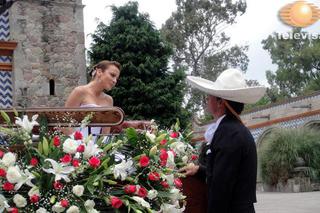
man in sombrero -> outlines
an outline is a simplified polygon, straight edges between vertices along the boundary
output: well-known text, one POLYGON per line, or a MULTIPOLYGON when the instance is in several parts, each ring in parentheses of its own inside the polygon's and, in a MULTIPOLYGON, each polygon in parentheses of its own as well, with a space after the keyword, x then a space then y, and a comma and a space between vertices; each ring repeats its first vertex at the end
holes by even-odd
POLYGON ((209 126, 205 134, 207 144, 205 156, 206 166, 200 166, 191 164, 181 169, 187 176, 201 173, 205 175, 208 188, 208 212, 213 213, 255 213, 253 202, 256 202, 257 155, 255 142, 250 132, 240 119, 240 115, 246 103, 255 103, 265 94, 266 88, 262 86, 249 87, 246 83, 243 73, 235 69, 228 69, 221 73, 215 82, 210 81, 199 77, 188 76, 187 80, 194 88, 198 89, 207 94, 207 109, 213 115, 215 122, 209 126))

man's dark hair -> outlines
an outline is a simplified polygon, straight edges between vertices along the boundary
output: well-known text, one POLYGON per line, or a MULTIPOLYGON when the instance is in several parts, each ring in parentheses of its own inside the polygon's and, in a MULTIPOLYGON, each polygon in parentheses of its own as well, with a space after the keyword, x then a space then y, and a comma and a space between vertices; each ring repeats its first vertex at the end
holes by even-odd
MULTIPOLYGON (((228 103, 237 114, 240 115, 242 112, 244 108, 244 104, 242 103, 237 102, 228 100, 226 100, 228 103)), ((227 115, 231 115, 233 116, 232 112, 227 108, 226 109, 226 113, 227 115)))
MULTIPOLYGON (((227 102, 238 115, 240 115, 242 112, 244 108, 244 104, 242 103, 237 102, 228 100, 226 100, 227 102)), ((228 115, 234 117, 235 117, 232 113, 227 107, 226 110, 226 115, 228 115)), ((222 99, 217 97, 217 100, 221 100, 222 99)))

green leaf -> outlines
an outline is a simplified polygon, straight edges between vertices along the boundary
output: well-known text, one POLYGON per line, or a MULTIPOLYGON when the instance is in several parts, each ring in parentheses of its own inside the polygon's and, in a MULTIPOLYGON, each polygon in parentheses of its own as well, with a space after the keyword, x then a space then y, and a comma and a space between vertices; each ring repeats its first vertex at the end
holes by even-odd
POLYGON ((107 179, 103 179, 103 182, 105 182, 109 184, 110 185, 115 185, 118 183, 115 181, 107 179))
POLYGON ((97 145, 100 146, 101 146, 102 143, 104 139, 104 136, 100 136, 98 140, 96 142, 97 145))
POLYGON ((91 194, 94 194, 95 188, 93 184, 94 182, 94 176, 92 177, 90 177, 86 184, 85 184, 88 190, 91 194))
POLYGON ((180 129, 180 122, 178 118, 177 121, 174 127, 175 131, 179 131, 180 129))
POLYGON ((41 175, 38 173, 34 171, 32 171, 32 174, 37 178, 41 178, 41 175))
POLYGON ((49 144, 46 138, 44 137, 42 142, 43 154, 46 156, 48 156, 49 152, 49 144))
POLYGON ((159 143, 160 143, 161 140, 162 142, 163 138, 164 140, 167 135, 167 133, 164 133, 160 135, 156 138, 156 142, 159 143))
POLYGON ((111 149, 112 147, 112 143, 110 143, 103 148, 103 152, 105 153, 111 149))
POLYGON ((138 140, 138 136, 136 130, 133 128, 127 128, 126 130, 126 134, 129 141, 132 142, 136 142, 138 140))
POLYGON ((101 165, 102 166, 106 169, 108 168, 108 164, 110 160, 110 157, 109 157, 103 161, 101 165))
POLYGON ((43 154, 42 142, 39 142, 38 145, 38 152, 41 154, 43 154))
POLYGON ((19 114, 15 108, 13 108, 14 115, 17 117, 19 116, 19 114))
POLYGON ((7 113, 2 110, 0 110, 1 115, 6 123, 9 125, 11 123, 10 118, 7 113))
POLYGON ((54 194, 52 197, 51 195, 50 202, 52 204, 54 204, 56 200, 56 196, 54 194))

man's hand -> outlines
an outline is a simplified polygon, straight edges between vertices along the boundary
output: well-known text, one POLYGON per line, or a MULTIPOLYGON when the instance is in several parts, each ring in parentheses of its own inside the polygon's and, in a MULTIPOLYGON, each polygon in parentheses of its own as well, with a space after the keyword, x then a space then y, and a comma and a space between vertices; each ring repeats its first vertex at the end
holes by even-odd
POLYGON ((191 163, 186 166, 180 169, 179 172, 187 176, 195 175, 199 169, 199 166, 192 163, 191 163))

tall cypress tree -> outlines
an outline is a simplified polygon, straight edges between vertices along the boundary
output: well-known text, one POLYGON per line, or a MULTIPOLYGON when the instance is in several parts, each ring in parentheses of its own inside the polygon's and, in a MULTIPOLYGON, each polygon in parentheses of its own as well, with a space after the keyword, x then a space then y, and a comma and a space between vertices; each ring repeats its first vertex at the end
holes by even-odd
POLYGON ((99 24, 93 36, 93 41, 89 55, 92 64, 96 63, 102 60, 115 60, 122 64, 122 69, 120 78, 116 87, 110 93, 114 100, 115 106, 121 107, 125 112, 129 119, 154 119, 162 125, 168 126, 175 122, 176 118, 179 118, 182 124, 186 124, 187 120, 188 114, 182 107, 185 85, 184 81, 185 75, 183 70, 168 71, 168 61, 173 52, 172 48, 166 41, 161 38, 160 33, 154 26, 149 19, 148 15, 139 13, 137 2, 130 2, 125 5, 120 7, 112 6, 113 17, 109 25, 102 23, 99 24))

